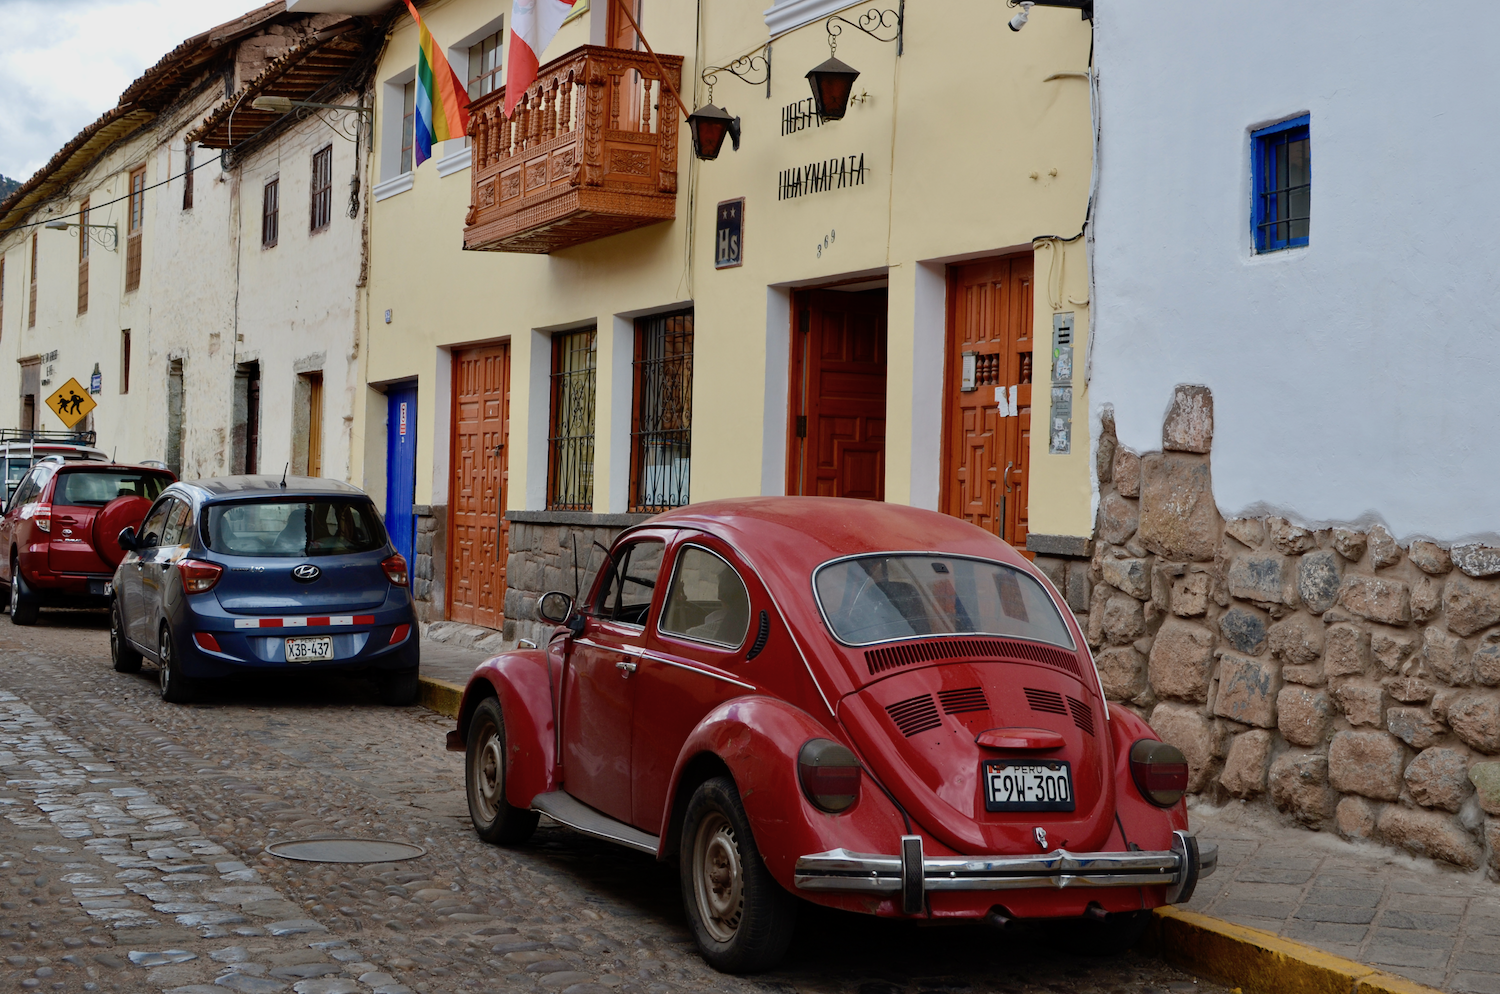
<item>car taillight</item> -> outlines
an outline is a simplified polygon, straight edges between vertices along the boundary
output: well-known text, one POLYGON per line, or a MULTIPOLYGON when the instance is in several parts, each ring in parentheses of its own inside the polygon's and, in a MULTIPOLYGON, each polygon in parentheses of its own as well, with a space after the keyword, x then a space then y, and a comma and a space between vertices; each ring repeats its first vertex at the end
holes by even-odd
POLYGON ((819 809, 832 813, 839 813, 852 807, 858 801, 861 778, 861 767, 858 758, 844 745, 828 739, 814 739, 807 742, 799 752, 798 769, 800 782, 806 796, 819 809))
POLYGON ((51 516, 52 507, 45 504, 37 506, 33 513, 32 519, 37 529, 42 532, 50 534, 52 521, 51 516))
POLYGON ((208 591, 216 584, 223 572, 223 567, 217 564, 190 559, 183 559, 178 562, 177 566, 185 594, 196 594, 208 591))
POLYGON ((200 648, 210 651, 217 652, 222 652, 219 646, 216 639, 212 633, 200 632, 194 634, 194 640, 200 648))
POLYGON ((386 574, 391 584, 404 587, 408 585, 408 569, 406 560, 401 554, 395 554, 382 562, 381 567, 386 574))
POLYGON ((395 645, 405 641, 409 634, 410 630, 410 625, 402 624, 395 627, 393 631, 388 644, 395 645))
POLYGON ((1189 772, 1185 757, 1177 747, 1157 740, 1141 739, 1132 746, 1129 757, 1131 773, 1138 790, 1145 799, 1160 807, 1171 807, 1181 800, 1188 786, 1189 772))

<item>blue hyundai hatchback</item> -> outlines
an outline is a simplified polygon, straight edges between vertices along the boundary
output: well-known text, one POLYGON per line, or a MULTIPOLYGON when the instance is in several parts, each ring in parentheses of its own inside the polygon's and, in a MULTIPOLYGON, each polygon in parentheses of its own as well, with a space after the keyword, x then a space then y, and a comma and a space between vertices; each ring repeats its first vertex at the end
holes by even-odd
POLYGON ((419 647, 406 560, 393 549, 371 499, 356 487, 325 479, 242 476, 173 483, 155 501, 138 530, 126 529, 119 536, 125 555, 112 581, 111 650, 116 671, 138 672, 144 657, 157 662, 162 699, 178 703, 190 700, 201 681, 248 673, 338 672, 375 677, 385 704, 412 704, 418 688, 419 647))

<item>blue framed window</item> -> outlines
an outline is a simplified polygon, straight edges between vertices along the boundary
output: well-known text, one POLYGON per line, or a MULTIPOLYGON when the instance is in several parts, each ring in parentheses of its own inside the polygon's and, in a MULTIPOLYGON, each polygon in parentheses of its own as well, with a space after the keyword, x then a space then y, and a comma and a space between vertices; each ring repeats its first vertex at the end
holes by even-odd
POLYGON ((1303 116, 1252 132, 1252 160, 1254 193, 1253 228, 1256 252, 1260 253, 1307 245, 1309 241, 1311 172, 1310 159, 1309 115, 1303 116))

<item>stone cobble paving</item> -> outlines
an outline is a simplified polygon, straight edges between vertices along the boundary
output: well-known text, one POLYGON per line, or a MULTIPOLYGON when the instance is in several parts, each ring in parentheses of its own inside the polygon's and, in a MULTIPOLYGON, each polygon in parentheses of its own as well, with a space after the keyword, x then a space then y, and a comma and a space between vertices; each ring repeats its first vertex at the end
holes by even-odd
POLYGON ((1058 936, 1048 943, 974 926, 928 928, 806 908, 786 964, 770 974, 742 979, 715 973, 698 958, 680 909, 675 867, 571 833, 545 820, 530 845, 510 850, 484 845, 471 832, 463 796, 462 758, 442 748, 450 721, 417 708, 381 709, 368 686, 345 680, 226 687, 201 704, 183 708, 159 702, 150 667, 135 677, 110 670, 103 619, 93 614, 45 612, 38 628, 18 629, 0 619, 0 990, 147 991, 174 994, 461 994, 498 991, 647 994, 695 991, 873 994, 1218 991, 1144 956, 1097 959, 1058 936), (411 861, 376 864, 302 864, 271 856, 264 848, 277 840, 320 836, 374 838, 414 843, 428 853, 411 861))
POLYGON ((1442 990, 1479 994, 1500 994, 1500 888, 1479 874, 1460 872, 1451 866, 1394 852, 1372 843, 1346 841, 1331 833, 1312 833, 1279 824, 1272 816, 1235 804, 1216 809, 1202 803, 1190 810, 1199 837, 1219 844, 1219 870, 1201 883, 1188 908, 1306 943, 1442 990))

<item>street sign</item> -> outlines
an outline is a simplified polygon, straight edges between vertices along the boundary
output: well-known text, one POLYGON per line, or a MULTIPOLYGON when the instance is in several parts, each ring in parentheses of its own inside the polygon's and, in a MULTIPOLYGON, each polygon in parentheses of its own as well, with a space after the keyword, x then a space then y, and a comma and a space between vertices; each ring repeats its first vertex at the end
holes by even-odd
POLYGON ((69 429, 76 427, 98 404, 75 378, 71 378, 46 400, 47 404, 69 429))

